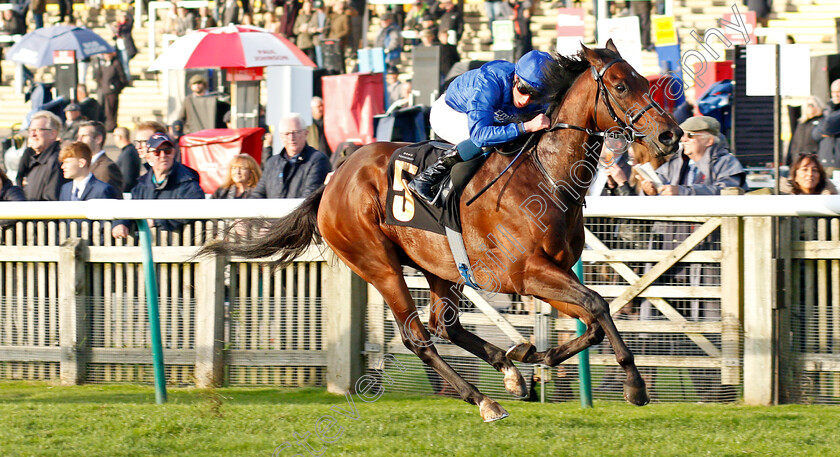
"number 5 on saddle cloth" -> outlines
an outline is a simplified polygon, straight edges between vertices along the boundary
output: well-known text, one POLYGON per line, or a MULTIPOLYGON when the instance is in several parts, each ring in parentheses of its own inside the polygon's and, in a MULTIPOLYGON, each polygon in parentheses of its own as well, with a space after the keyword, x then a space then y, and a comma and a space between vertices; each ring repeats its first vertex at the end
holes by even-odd
POLYGON ((387 196, 386 224, 412 227, 446 235, 457 267, 466 284, 475 289, 481 289, 474 279, 464 244, 460 219, 460 201, 464 188, 486 159, 482 155, 472 160, 456 164, 452 169, 449 176, 439 184, 442 188, 442 204, 440 208, 429 205, 414 196, 406 187, 415 175, 436 162, 439 157, 453 146, 447 143, 428 141, 402 147, 396 150, 389 159, 388 170, 389 188, 387 196))

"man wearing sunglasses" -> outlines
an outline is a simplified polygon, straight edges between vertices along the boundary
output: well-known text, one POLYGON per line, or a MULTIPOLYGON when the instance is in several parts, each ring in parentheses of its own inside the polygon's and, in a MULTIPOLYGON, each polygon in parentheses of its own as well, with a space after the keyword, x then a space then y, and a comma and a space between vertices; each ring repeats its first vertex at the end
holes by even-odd
POLYGON ((719 195, 722 189, 728 187, 740 187, 745 189, 746 176, 742 166, 736 157, 729 152, 727 142, 720 137, 720 123, 714 118, 706 116, 691 117, 680 125, 685 133, 681 140, 681 151, 677 152, 665 163, 656 170, 665 184, 657 190, 651 181, 647 180, 642 181, 642 189, 648 195, 719 195))
MULTIPOLYGON (((205 195, 199 184, 199 180, 196 173, 176 160, 174 142, 164 133, 155 133, 148 140, 146 144, 146 158, 151 166, 151 170, 139 178, 136 186, 131 190, 132 200, 149 199, 204 199, 205 195)), ((167 219, 150 221, 150 226, 157 226, 163 230, 172 231, 178 230, 188 221, 167 219)), ((129 232, 130 221, 118 221, 112 230, 112 235, 116 238, 125 238, 129 232)))
POLYGON ((437 162, 416 176, 407 186, 411 191, 430 204, 439 205, 437 193, 432 189, 445 178, 456 163, 473 159, 482 154, 482 147, 506 143, 524 134, 548 128, 550 124, 548 117, 542 114, 546 109, 541 97, 545 95, 544 78, 545 67, 553 60, 548 53, 534 50, 527 53, 515 64, 502 60, 492 61, 477 69, 469 71, 455 78, 446 91, 432 106, 430 117, 431 126, 437 136, 458 146, 443 154, 437 162), (534 114, 527 122, 513 122, 530 114, 534 114))

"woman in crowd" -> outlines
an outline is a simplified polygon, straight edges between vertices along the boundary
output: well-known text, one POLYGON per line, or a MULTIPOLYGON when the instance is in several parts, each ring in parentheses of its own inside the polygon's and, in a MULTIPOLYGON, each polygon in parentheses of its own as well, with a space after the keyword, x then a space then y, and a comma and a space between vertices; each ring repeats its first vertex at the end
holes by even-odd
POLYGON ((232 159, 229 165, 227 177, 225 181, 214 193, 212 198, 217 199, 241 199, 248 198, 252 190, 260 180, 261 174, 260 168, 255 159, 246 154, 239 154, 232 159))
POLYGON ((832 195, 838 193, 836 188, 832 182, 827 179, 826 173, 815 154, 807 153, 799 156, 791 166, 789 178, 782 178, 780 182, 780 192, 784 194, 803 195, 832 195))
POLYGON ((783 164, 790 166, 794 159, 805 153, 817 153, 819 148, 819 143, 811 138, 811 132, 819 123, 823 116, 825 105, 819 97, 811 96, 803 111, 802 119, 795 129, 783 164))

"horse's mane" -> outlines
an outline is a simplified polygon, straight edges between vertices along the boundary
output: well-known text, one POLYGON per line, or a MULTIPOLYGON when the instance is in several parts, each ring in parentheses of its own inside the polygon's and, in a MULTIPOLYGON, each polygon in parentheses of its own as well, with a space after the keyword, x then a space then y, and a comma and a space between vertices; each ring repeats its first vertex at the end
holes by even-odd
MULTIPOLYGON (((575 54, 567 56, 554 52, 552 56, 552 62, 544 71, 543 76, 545 85, 552 89, 552 93, 546 94, 544 102, 549 105, 549 112, 554 112, 562 102, 566 95, 568 90, 580 74, 589 69, 591 65, 584 55, 584 51, 580 50, 575 54)), ((596 49, 595 51, 599 56, 606 57, 610 57, 606 54, 614 54, 606 49, 596 49)))

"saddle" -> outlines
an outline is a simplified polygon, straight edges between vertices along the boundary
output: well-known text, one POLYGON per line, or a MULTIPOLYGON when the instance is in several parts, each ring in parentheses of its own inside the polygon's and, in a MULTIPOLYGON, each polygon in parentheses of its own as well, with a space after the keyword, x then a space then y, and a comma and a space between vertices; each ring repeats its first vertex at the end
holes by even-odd
POLYGON ((386 203, 386 224, 411 227, 446 235, 457 267, 466 285, 480 290, 474 278, 461 233, 460 204, 462 193, 471 178, 485 161, 485 156, 480 156, 472 160, 456 164, 452 169, 449 176, 439 185, 442 189, 442 207, 431 206, 421 199, 417 198, 406 188, 415 175, 434 163, 446 151, 453 147, 450 143, 427 141, 398 148, 391 156, 388 166, 389 187, 386 203))

